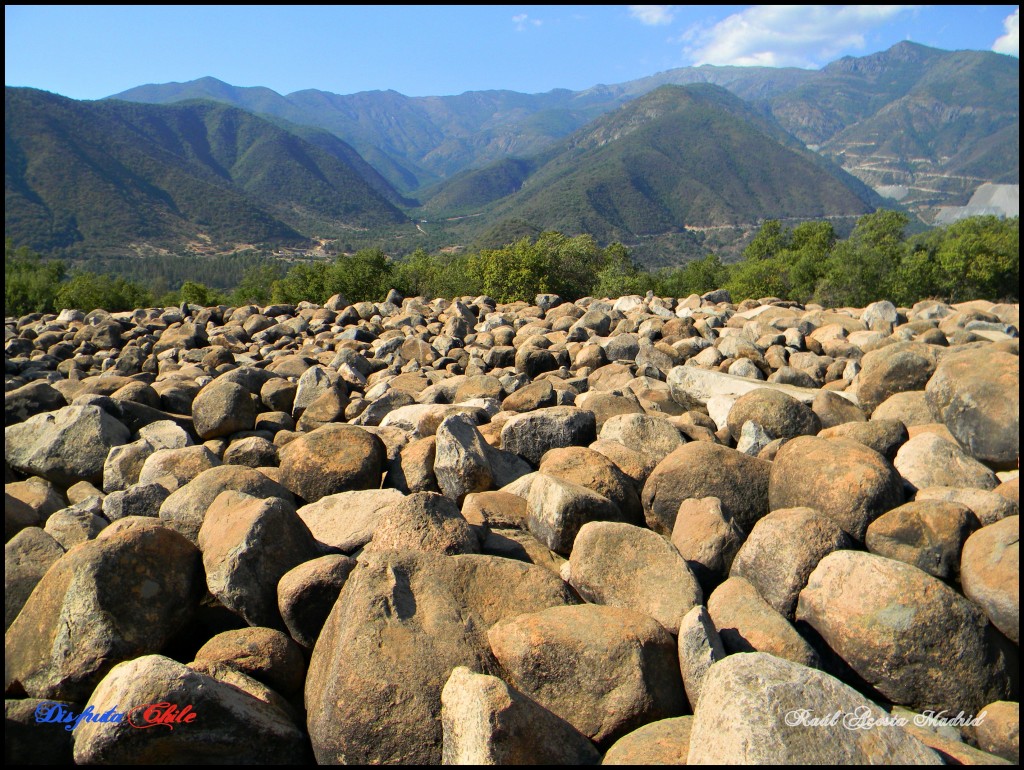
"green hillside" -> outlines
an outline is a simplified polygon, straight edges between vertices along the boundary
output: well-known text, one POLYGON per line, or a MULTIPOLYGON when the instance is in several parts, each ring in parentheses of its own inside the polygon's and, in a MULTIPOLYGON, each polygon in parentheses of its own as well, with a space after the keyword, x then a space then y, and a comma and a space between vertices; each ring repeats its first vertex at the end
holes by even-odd
POLYGON ((310 236, 335 233, 346 228, 382 227, 405 221, 402 213, 369 185, 354 167, 340 160, 337 146, 332 153, 243 110, 209 102, 193 102, 164 106, 111 101, 79 102, 32 89, 6 88, 5 93, 5 235, 17 243, 50 253, 74 247, 77 254, 128 252, 144 247, 179 248, 191 242, 215 247, 248 244, 304 245, 310 236))
POLYGON ((748 227, 766 218, 808 218, 861 215, 872 210, 878 199, 868 188, 803 148, 777 126, 721 87, 707 85, 665 86, 592 123, 537 156, 521 161, 505 161, 461 176, 435 189, 424 207, 425 217, 432 220, 467 212, 472 202, 507 189, 511 193, 493 201, 473 223, 481 229, 501 220, 521 220, 544 230, 592 234, 599 242, 636 241, 640 237, 682 232, 685 228, 748 227))

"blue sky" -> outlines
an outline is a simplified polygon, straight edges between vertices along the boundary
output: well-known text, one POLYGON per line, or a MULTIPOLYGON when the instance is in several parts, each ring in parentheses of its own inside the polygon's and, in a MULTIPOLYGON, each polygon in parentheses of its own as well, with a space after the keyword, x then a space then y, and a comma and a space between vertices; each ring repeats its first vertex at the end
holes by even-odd
POLYGON ((209 75, 238 86, 265 86, 282 93, 311 88, 346 94, 365 90, 392 89, 411 96, 458 94, 468 90, 507 89, 533 93, 561 87, 579 90, 596 84, 628 81, 667 69, 700 63, 816 67, 844 55, 866 55, 905 39, 940 48, 990 50, 1019 57, 1017 6, 248 6, 5 6, 5 84, 36 87, 79 99, 98 99, 141 84, 186 81, 209 75))

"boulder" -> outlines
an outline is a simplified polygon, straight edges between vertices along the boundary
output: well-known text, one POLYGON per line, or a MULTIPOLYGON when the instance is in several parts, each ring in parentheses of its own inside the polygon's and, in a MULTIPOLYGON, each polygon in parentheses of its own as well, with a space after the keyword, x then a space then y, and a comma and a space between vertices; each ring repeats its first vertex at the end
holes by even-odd
POLYGON ((38 527, 28 527, 19 532, 5 544, 5 630, 9 628, 27 601, 31 593, 50 567, 64 554, 65 550, 53 537, 38 527))
POLYGON ((942 764, 942 760, 931 749, 891 722, 881 708, 850 687, 823 672, 764 653, 732 655, 710 669, 691 730, 688 764, 805 764, 828 765, 863 764, 942 764), (855 729, 846 729, 844 719, 850 720, 855 729))
POLYGON ((570 556, 570 583, 584 600, 598 604, 628 608, 648 614, 673 634, 678 634, 680 618, 703 600, 700 586, 683 558, 670 542, 650 530, 624 523, 610 522, 589 522, 578 531, 570 556))
POLYGON ((447 765, 564 764, 596 764, 600 756, 593 743, 567 722, 508 685, 498 677, 475 673, 465 666, 458 666, 452 672, 441 694, 441 718, 443 733, 442 763, 447 765))
POLYGON ((315 644, 322 628, 342 589, 349 574, 356 566, 355 560, 343 555, 331 554, 303 562, 283 575, 278 583, 277 589, 278 609, 289 633, 294 640, 305 648, 311 650, 315 644))
POLYGON ((845 439, 826 439, 818 437, 798 437, 783 445, 772 464, 768 495, 771 510, 804 507, 811 508, 831 518, 849 535, 859 541, 863 541, 868 524, 884 512, 902 504, 904 497, 900 476, 884 457, 861 443, 845 439))
POLYGON ((183 534, 194 542, 198 542, 198 537, 209 508, 220 494, 226 491, 238 492, 258 498, 280 498, 292 504, 291 493, 258 471, 241 466, 223 465, 203 471, 192 480, 169 495, 160 506, 160 520, 167 526, 183 534))
POLYGON ((317 641, 307 674, 305 698, 309 736, 318 762, 379 763, 440 763, 442 756, 441 693, 455 666, 466 666, 480 673, 499 674, 488 651, 487 630, 501 619, 573 602, 569 588, 555 575, 542 568, 499 557, 474 555, 447 556, 423 552, 380 552, 365 554, 349 578, 317 641))
POLYGON ((710 497, 701 499, 688 499, 681 502, 674 526, 671 539, 673 544, 686 561, 707 594, 728 575, 735 556, 745 539, 745 534, 739 527, 731 515, 724 511, 718 498, 710 497))
POLYGON ((23 422, 5 428, 5 460, 10 467, 23 473, 39 476, 67 488, 81 479, 101 485, 104 463, 108 453, 112 447, 128 443, 130 436, 128 428, 105 411, 96 406, 66 406, 58 411, 38 414, 23 422))
POLYGON ((926 387, 927 401, 936 417, 944 422, 957 441, 975 458, 999 468, 1016 468, 1019 456, 1019 360, 1017 355, 986 346, 950 354, 944 357, 926 387))
POLYGON ((624 414, 612 417, 605 422, 600 433, 600 440, 605 441, 616 441, 639 452, 655 464, 660 462, 671 453, 685 444, 686 440, 679 430, 663 418, 644 414, 624 414))
POLYGON ((712 623, 717 630, 724 649, 729 654, 745 652, 766 652, 803 665, 816 667, 820 664, 818 654, 787 620, 758 594, 757 589, 745 579, 738 577, 730 577, 713 591, 707 602, 708 613, 712 623))
POLYGON ((593 413, 568 406, 560 406, 540 409, 517 415, 507 420, 501 430, 501 448, 519 455, 534 466, 538 465, 545 452, 554 448, 573 446, 587 446, 596 439, 596 425, 593 413))
POLYGON ((772 608, 789 620, 793 620, 799 594, 806 584, 808 577, 823 557, 836 550, 854 547, 853 541, 833 520, 809 508, 795 508, 774 510, 760 520, 753 528, 733 560, 730 575, 746 579, 772 608))
POLYGON ((622 521, 624 517, 618 506, 606 498, 586 488, 539 472, 532 482, 527 498, 529 516, 528 523, 530 532, 549 548, 557 553, 568 554, 579 531, 589 521, 622 521))
POLYGON ((197 434, 203 440, 230 435, 236 432, 250 430, 255 426, 256 406, 252 394, 245 388, 235 383, 217 379, 202 389, 195 398, 192 405, 192 414, 197 434))
POLYGON ((660 534, 671 535, 681 503, 690 498, 717 497, 721 502, 722 509, 730 515, 744 531, 748 531, 768 510, 769 475, 773 467, 772 463, 751 457, 733 449, 705 442, 692 442, 670 453, 653 471, 644 486, 642 498, 646 520, 649 527, 660 534))
POLYGON ((589 605, 558 607, 526 614, 498 623, 487 633, 491 648, 511 684, 597 742, 606 746, 647 722, 681 715, 685 704, 674 640, 664 628, 650 617, 631 609, 589 605))
POLYGON ((344 424, 329 424, 298 437, 279 450, 281 484, 309 504, 325 496, 346 491, 379 488, 386 457, 385 445, 378 437, 358 427, 344 424))
POLYGON ((277 584, 282 576, 296 566, 319 556, 320 552, 316 542, 289 502, 279 498, 258 499, 244 493, 228 490, 220 494, 209 507, 198 536, 209 591, 226 607, 239 615, 250 625, 284 628, 278 609, 277 584))
POLYGON ((969 537, 963 547, 960 568, 960 577, 965 595, 982 608, 992 623, 1013 642, 1019 644, 1019 516, 1004 519, 980 529, 969 537))
POLYGON ((923 390, 936 368, 937 355, 933 346, 918 342, 897 342, 866 353, 861 360, 861 369, 857 380, 856 393, 865 410, 869 412, 895 393, 923 390))
POLYGON ((381 513, 371 541, 366 547, 365 552, 399 550, 427 551, 446 554, 474 553, 479 551, 479 539, 451 499, 434 493, 414 493, 395 502, 381 513))
POLYGON ((301 649, 285 634, 275 629, 261 627, 227 630, 212 637, 195 653, 194 664, 225 664, 265 684, 288 698, 301 693, 306 671, 306 664, 301 649))
POLYGON ((739 441, 741 429, 748 420, 760 426, 771 439, 782 438, 791 438, 801 435, 815 435, 821 430, 821 423, 816 413, 809 407, 786 393, 768 388, 760 388, 745 394, 736 400, 728 414, 727 425, 734 440, 739 441))
POLYGON ((5 636, 5 678, 8 691, 14 681, 32 697, 67 699, 78 702, 85 700, 100 681, 118 662, 159 650, 190 618, 203 590, 201 559, 197 548, 180 534, 154 523, 143 526, 122 525, 130 519, 108 527, 99 538, 81 544, 60 558, 43 576, 5 636))
POLYGON ((712 665, 726 657, 726 653, 718 633, 706 608, 702 605, 696 605, 680 620, 678 634, 678 654, 682 679, 691 710, 696 707, 708 672, 712 665))
POLYGON ((335 550, 350 554, 370 542, 381 519, 381 514, 405 496, 396 489, 369 489, 329 495, 299 508, 297 513, 319 543, 326 549, 335 550))
POLYGON ((893 463, 907 484, 916 489, 937 486, 967 487, 992 490, 999 484, 998 479, 990 469, 970 456, 954 443, 933 433, 918 433, 899 449, 893 463))
POLYGON ((622 737, 609 748, 602 761, 601 765, 629 765, 633 766, 660 765, 677 765, 686 764, 693 721, 693 716, 682 716, 652 722, 622 737))
POLYGON ((867 550, 875 554, 907 563, 950 583, 958 582, 961 551, 970 534, 980 526, 977 519, 969 509, 959 504, 939 501, 918 500, 895 508, 877 519, 868 528, 865 539, 867 550))
POLYGON ((811 575, 798 603, 797 618, 810 624, 824 640, 863 680, 894 702, 920 710, 929 709, 976 714, 985 703, 1007 698, 1012 690, 1011 659, 981 609, 936 578, 908 564, 863 552, 844 550, 827 555, 811 575))
POLYGON ((306 761, 308 753, 303 733, 285 713, 241 690, 160 655, 147 655, 117 666, 100 682, 88 703, 97 713, 113 704, 124 704, 125 716, 122 722, 82 722, 74 733, 74 756, 76 764, 149 764, 166 763, 186 765, 211 763, 284 764, 306 761), (162 724, 158 720, 169 717, 181 720, 176 724, 162 724), (163 708, 142 708, 145 704, 172 704, 163 708), (173 729, 144 729, 166 727, 173 729))

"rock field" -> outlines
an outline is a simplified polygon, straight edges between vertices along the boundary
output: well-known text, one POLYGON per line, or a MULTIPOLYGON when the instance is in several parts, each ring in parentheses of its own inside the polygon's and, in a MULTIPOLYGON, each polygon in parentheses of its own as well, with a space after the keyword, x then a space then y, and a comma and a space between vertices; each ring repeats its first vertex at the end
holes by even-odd
POLYGON ((636 296, 498 305, 487 297, 431 301, 390 294, 385 302, 143 309, 122 313, 66 311, 5 320, 5 761, 96 764, 595 763, 1017 763, 1019 756, 1019 306, 981 302, 830 309, 771 299, 736 303, 719 291, 678 300, 636 296), (921 719, 926 711, 967 724, 921 719))

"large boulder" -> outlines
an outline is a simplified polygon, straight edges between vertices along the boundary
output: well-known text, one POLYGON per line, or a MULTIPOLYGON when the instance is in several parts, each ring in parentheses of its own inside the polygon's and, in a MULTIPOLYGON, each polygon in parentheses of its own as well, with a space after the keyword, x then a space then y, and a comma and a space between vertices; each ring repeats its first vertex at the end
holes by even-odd
POLYGON ((687 499, 713 497, 720 499, 723 510, 731 516, 744 531, 749 531, 759 518, 768 512, 769 475, 772 470, 772 463, 723 446, 696 440, 681 447, 661 461, 649 477, 643 489, 642 498, 646 520, 649 527, 660 534, 671 535, 680 506, 687 499))
POLYGON ((894 465, 908 485, 916 489, 938 486, 966 487, 992 490, 999 484, 998 479, 990 469, 967 454, 956 444, 936 434, 926 432, 917 434, 901 447, 894 458, 894 465))
POLYGON ((516 415, 506 421, 501 430, 501 448, 519 455, 536 467, 542 458, 549 449, 572 446, 587 446, 596 439, 596 421, 593 413, 570 406, 559 406, 540 409, 530 412, 516 415))
POLYGON ((202 389, 193 401, 192 408, 193 419, 197 433, 202 440, 225 436, 241 431, 251 430, 254 426, 256 414, 256 406, 254 397, 247 389, 233 382, 217 379, 202 389))
POLYGON ((307 760, 308 752, 303 732, 283 711, 241 690, 160 655, 147 655, 116 666, 103 680, 92 694, 86 707, 100 714, 115 703, 123 709, 124 717, 121 721, 83 721, 74 732, 74 754, 76 764, 172 764, 187 765, 212 763, 245 764, 290 764, 307 760), (179 724, 163 724, 158 720, 168 716, 180 718, 179 724), (155 707, 147 704, 170 704, 174 706, 155 707))
POLYGON ((250 625, 284 628, 278 608, 277 585, 281 577, 296 566, 321 555, 317 544, 291 504, 280 498, 259 499, 236 491, 225 491, 220 494, 209 507, 198 536, 209 590, 224 606, 238 614, 250 625))
POLYGON ((96 405, 66 406, 58 411, 38 414, 23 422, 5 428, 5 460, 10 467, 23 473, 40 476, 66 488, 81 480, 101 485, 105 459, 111 448, 128 442, 130 437, 129 428, 96 405))
POLYGON ((898 342, 867 352, 861 360, 861 370, 858 375, 856 391, 861 404, 869 412, 895 393, 923 390, 936 368, 937 356, 934 347, 920 342, 898 342))
POLYGON ((541 473, 583 486, 612 501, 628 519, 637 523, 643 523, 643 513, 639 496, 631 479, 624 473, 608 458, 592 449, 581 447, 568 447, 550 450, 543 456, 539 469, 541 473))
POLYGON ((710 669, 697 709, 690 737, 688 764, 728 765, 733 764, 839 765, 850 764, 943 764, 937 754, 891 721, 883 710, 855 690, 823 672, 764 653, 732 655, 710 669), (844 718, 862 718, 852 729, 846 729, 844 718))
POLYGON ((742 652, 765 652, 808 666, 819 666, 819 656, 812 646, 802 637, 789 621, 763 599, 751 583, 740 577, 730 577, 712 592, 707 603, 708 613, 712 623, 718 633, 725 651, 730 654, 742 652))
POLYGON ((357 564, 354 559, 338 554, 330 554, 301 563, 282 576, 277 585, 278 608, 288 632, 296 642, 309 650, 313 648, 325 622, 339 595, 348 576, 357 564))
POLYGON ((583 525, 591 521, 621 521, 624 517, 618 506, 603 496, 584 487, 538 472, 532 481, 527 498, 529 516, 528 523, 530 532, 551 550, 563 554, 568 554, 578 533, 583 525))
POLYGON ((441 694, 443 738, 442 762, 447 765, 564 764, 596 764, 600 756, 593 743, 570 724, 508 685, 498 677, 475 673, 465 666, 454 668, 441 694))
POLYGON ((686 439, 677 428, 663 418, 644 414, 621 414, 612 417, 605 422, 600 432, 600 440, 605 441, 616 441, 639 452, 656 464, 686 443, 686 439))
POLYGON ((796 618, 810 624, 827 643, 861 678, 893 702, 921 710, 928 709, 976 714, 987 702, 1008 698, 1012 690, 1011 658, 981 609, 942 582, 909 564, 858 551, 844 550, 827 555, 818 565, 800 596, 796 618))
POLYGON ((936 417, 942 421, 961 445, 975 458, 999 467, 1015 468, 1019 457, 1019 360, 1017 355, 983 347, 951 354, 943 358, 925 387, 928 403, 936 417))
POLYGON ((307 677, 305 697, 310 737, 318 763, 440 763, 442 756, 441 691, 456 666, 466 666, 479 673, 499 674, 489 652, 486 632, 494 623, 520 614, 574 602, 569 587, 546 569, 499 557, 472 555, 447 556, 422 552, 379 552, 364 555, 350 576, 315 645, 307 677))
POLYGON ((19 532, 5 544, 5 630, 10 627, 28 599, 31 593, 53 563, 63 556, 65 550, 54 538, 39 527, 28 527, 19 532))
POLYGON ((958 579, 961 551, 967 538, 979 527, 978 521, 967 507, 954 503, 934 500, 917 500, 903 505, 888 512, 874 521, 868 528, 864 543, 871 553, 908 563, 934 576, 952 583, 958 579))
POLYGON ((597 742, 606 746, 644 723, 682 714, 685 704, 674 640, 664 628, 649 616, 632 610, 591 604, 556 608, 524 614, 497 624, 487 633, 493 653, 508 675, 508 682, 597 742))
POLYGON ((413 494, 399 499, 381 513, 381 520, 377 525, 371 541, 366 547, 365 552, 374 551, 407 550, 436 552, 445 554, 474 553, 479 550, 478 538, 453 501, 435 493, 423 492, 413 494))
POLYGON ((693 720, 693 716, 682 716, 652 722, 637 729, 616 741, 606 753, 601 763, 603 765, 681 765, 686 763, 693 720))
POLYGON ((848 439, 827 439, 803 436, 793 439, 782 446, 772 463, 768 495, 771 510, 804 507, 816 510, 832 519, 850 536, 861 542, 871 521, 905 501, 900 475, 883 456, 862 444, 848 439))
POLYGON ((670 542, 648 529, 618 522, 589 522, 582 527, 576 537, 570 556, 570 583, 586 601, 605 605, 630 608, 650 615, 670 632, 676 635, 682 616, 703 600, 700 586, 684 559, 670 542))
POLYGON ((834 521, 810 508, 773 510, 756 524, 734 558, 730 574, 744 578, 754 586, 762 598, 778 612, 789 620, 793 619, 799 595, 811 573, 823 557, 835 550, 854 547, 852 540, 834 521))
POLYGON ((279 498, 292 503, 291 493, 286 489, 258 471, 243 466, 221 465, 204 471, 186 484, 170 494, 160 506, 159 519, 167 526, 181 533, 194 542, 198 542, 198 536, 208 510, 219 495, 226 491, 240 492, 259 498, 279 498))
POLYGON ((984 527, 970 536, 964 545, 961 559, 960 576, 965 595, 981 607, 994 625, 1015 643, 1019 644, 1019 516, 1014 516, 984 527))
POLYGON ((727 425, 734 440, 738 441, 744 424, 750 420, 759 425, 771 439, 782 438, 792 438, 799 435, 816 435, 821 429, 821 422, 816 413, 809 407, 786 393, 768 388, 759 388, 740 397, 733 405, 728 414, 727 425))
POLYGON ((150 520, 126 519, 107 528, 97 539, 81 544, 59 559, 45 574, 5 636, 5 678, 8 689, 16 681, 30 696, 84 701, 107 672, 118 662, 159 650, 190 618, 204 588, 199 550, 183 536, 150 520))
POLYGON ((298 509, 297 513, 317 540, 327 549, 351 553, 364 546, 371 540, 384 512, 395 503, 403 499, 404 495, 396 489, 371 489, 337 493, 323 497, 298 509))
POLYGON ((314 502, 325 496, 346 491, 379 488, 387 457, 383 442, 376 436, 356 426, 341 424, 329 424, 294 439, 279 450, 281 484, 308 503, 314 502))

